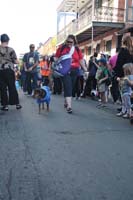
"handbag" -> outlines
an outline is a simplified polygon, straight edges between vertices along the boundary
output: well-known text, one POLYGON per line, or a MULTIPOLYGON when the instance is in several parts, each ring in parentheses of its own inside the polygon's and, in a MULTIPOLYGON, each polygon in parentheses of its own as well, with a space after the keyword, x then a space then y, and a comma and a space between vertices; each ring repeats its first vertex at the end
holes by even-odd
POLYGON ((70 70, 71 68, 72 56, 74 52, 75 48, 76 47, 72 46, 69 52, 69 53, 66 54, 62 56, 56 61, 54 62, 52 66, 53 74, 54 77, 62 77, 67 74, 70 70))

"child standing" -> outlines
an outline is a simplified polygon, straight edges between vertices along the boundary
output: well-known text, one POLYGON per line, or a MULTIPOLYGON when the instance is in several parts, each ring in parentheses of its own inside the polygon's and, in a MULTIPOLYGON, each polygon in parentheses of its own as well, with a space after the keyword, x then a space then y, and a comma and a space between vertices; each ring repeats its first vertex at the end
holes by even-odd
POLYGON ((20 89, 20 81, 21 73, 18 67, 19 66, 15 66, 14 68, 15 76, 15 83, 17 91, 21 90, 20 89))
POLYGON ((122 102, 122 111, 118 113, 117 112, 117 116, 123 116, 123 118, 129 118, 131 115, 131 97, 132 91, 131 84, 133 81, 133 64, 131 63, 126 63, 128 64, 124 64, 123 67, 124 74, 124 78, 117 78, 117 79, 119 82, 121 94, 122 102))
POLYGON ((107 62, 105 58, 100 58, 102 59, 98 60, 98 68, 96 73, 96 77, 97 83, 98 91, 101 101, 100 105, 99 103, 98 106, 103 107, 105 107, 106 100, 106 96, 105 93, 107 89, 106 82, 106 81, 108 78, 108 70, 106 66, 107 64, 107 62))

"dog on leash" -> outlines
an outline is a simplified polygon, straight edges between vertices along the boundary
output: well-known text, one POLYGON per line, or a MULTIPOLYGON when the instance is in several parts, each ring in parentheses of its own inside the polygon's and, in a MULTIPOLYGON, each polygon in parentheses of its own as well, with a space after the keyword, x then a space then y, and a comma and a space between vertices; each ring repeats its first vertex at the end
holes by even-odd
POLYGON ((51 95, 51 94, 49 86, 41 86, 41 88, 38 88, 34 90, 33 98, 35 98, 37 102, 39 110, 39 115, 41 112, 41 110, 44 110, 44 106, 46 103, 47 108, 46 108, 49 113, 49 108, 51 97, 50 99, 51 95))

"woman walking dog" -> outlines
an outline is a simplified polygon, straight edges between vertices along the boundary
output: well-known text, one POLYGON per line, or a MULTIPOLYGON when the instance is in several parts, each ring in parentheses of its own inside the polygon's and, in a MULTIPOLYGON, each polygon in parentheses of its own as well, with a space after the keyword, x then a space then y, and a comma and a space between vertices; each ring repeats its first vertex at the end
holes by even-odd
POLYGON ((64 89, 64 107, 66 107, 68 113, 72 113, 72 97, 74 92, 76 80, 78 76, 80 67, 82 67, 85 72, 87 72, 87 69, 84 62, 82 53, 80 49, 78 48, 76 39, 74 35, 68 35, 67 39, 66 40, 65 44, 64 44, 57 49, 55 56, 57 59, 64 55, 68 54, 71 50, 72 47, 74 47, 74 50, 72 54, 72 60, 70 68, 70 71, 62 77, 64 89))

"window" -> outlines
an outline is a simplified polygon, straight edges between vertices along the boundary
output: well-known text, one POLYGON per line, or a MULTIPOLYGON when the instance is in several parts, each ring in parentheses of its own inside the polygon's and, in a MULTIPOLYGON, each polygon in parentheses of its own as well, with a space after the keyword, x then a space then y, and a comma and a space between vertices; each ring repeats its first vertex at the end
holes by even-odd
POLYGON ((91 55, 91 47, 92 46, 88 47, 88 55, 91 55))
POLYGON ((82 54, 84 54, 84 49, 81 49, 82 54))
POLYGON ((110 53, 111 52, 112 44, 112 40, 108 40, 110 41, 106 41, 106 52, 110 53))
POLYGON ((96 48, 96 52, 99 53, 100 51, 100 44, 97 44, 96 48))

